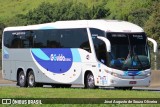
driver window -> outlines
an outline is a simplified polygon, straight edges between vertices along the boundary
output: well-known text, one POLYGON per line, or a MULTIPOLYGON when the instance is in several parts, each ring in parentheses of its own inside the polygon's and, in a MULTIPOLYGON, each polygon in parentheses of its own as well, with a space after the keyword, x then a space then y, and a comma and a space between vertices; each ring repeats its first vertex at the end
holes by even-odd
POLYGON ((106 65, 107 61, 107 54, 106 47, 105 43, 101 40, 97 39, 93 39, 94 47, 96 54, 97 59, 102 63, 106 65))

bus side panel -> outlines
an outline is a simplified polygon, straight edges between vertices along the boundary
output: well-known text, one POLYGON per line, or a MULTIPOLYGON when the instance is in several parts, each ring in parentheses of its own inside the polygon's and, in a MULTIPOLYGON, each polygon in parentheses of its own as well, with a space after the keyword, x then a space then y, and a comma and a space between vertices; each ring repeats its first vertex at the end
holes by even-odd
POLYGON ((10 79, 14 81, 18 80, 17 79, 17 71, 16 73, 17 69, 16 71, 15 66, 16 62, 14 61, 10 61, 11 65, 10 69, 11 67, 11 78, 10 79))
MULTIPOLYGON (((2 46, 2 73, 3 75, 2 75, 4 79, 7 79, 10 80, 11 77, 11 61, 10 60, 9 52, 8 51, 9 51, 7 48, 5 48, 2 46)), ((3 44, 2 44, 3 45, 3 44)))
POLYGON ((4 60, 3 63, 2 73, 3 72, 2 74, 4 75, 2 75, 4 79, 10 80, 11 76, 11 71, 10 67, 11 69, 10 65, 10 61, 4 60))

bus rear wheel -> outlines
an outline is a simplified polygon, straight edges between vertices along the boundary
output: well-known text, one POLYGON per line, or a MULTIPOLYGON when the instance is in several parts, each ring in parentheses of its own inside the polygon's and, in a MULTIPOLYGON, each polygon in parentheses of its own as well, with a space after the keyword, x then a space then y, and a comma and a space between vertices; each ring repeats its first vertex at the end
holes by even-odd
POLYGON ((26 77, 23 70, 21 70, 18 75, 18 83, 17 84, 21 87, 27 87, 26 77))
POLYGON ((99 87, 95 86, 95 83, 93 74, 90 72, 86 75, 85 82, 85 88, 92 89, 98 88, 99 87))
POLYGON ((36 84, 35 80, 35 76, 33 71, 31 71, 33 70, 29 71, 27 80, 29 88, 30 87, 35 87, 39 84, 36 84))
POLYGON ((31 71, 33 70, 29 71, 27 81, 29 87, 43 87, 43 84, 39 83, 36 83, 35 80, 35 76, 33 71, 31 71))

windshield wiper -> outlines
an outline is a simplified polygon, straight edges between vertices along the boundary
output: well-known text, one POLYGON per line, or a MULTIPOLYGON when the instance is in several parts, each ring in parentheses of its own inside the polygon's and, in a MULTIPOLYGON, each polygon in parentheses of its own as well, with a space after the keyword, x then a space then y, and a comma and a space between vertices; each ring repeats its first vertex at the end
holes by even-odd
POLYGON ((140 64, 143 70, 143 68, 144 68, 142 63, 137 54, 135 53, 134 48, 137 46, 133 46, 133 56, 136 57, 137 57, 137 59, 140 64))

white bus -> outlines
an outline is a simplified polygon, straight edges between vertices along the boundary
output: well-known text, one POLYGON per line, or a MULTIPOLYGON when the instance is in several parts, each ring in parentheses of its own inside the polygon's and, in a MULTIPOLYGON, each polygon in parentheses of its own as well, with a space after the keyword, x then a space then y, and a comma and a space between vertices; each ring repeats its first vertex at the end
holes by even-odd
POLYGON ((115 20, 77 20, 75 21, 59 21, 50 23, 35 25, 22 26, 18 27, 8 27, 4 29, 2 41, 2 70, 3 78, 8 80, 17 81, 17 85, 21 87, 39 87, 45 85, 51 85, 54 87, 69 87, 75 84, 84 85, 85 88, 107 87, 108 86, 125 89, 132 89, 132 87, 141 86, 149 86, 151 81, 151 66, 150 53, 147 41, 148 39, 154 43, 154 51, 156 51, 156 42, 152 39, 147 37, 142 28, 134 24, 128 22, 115 20))

